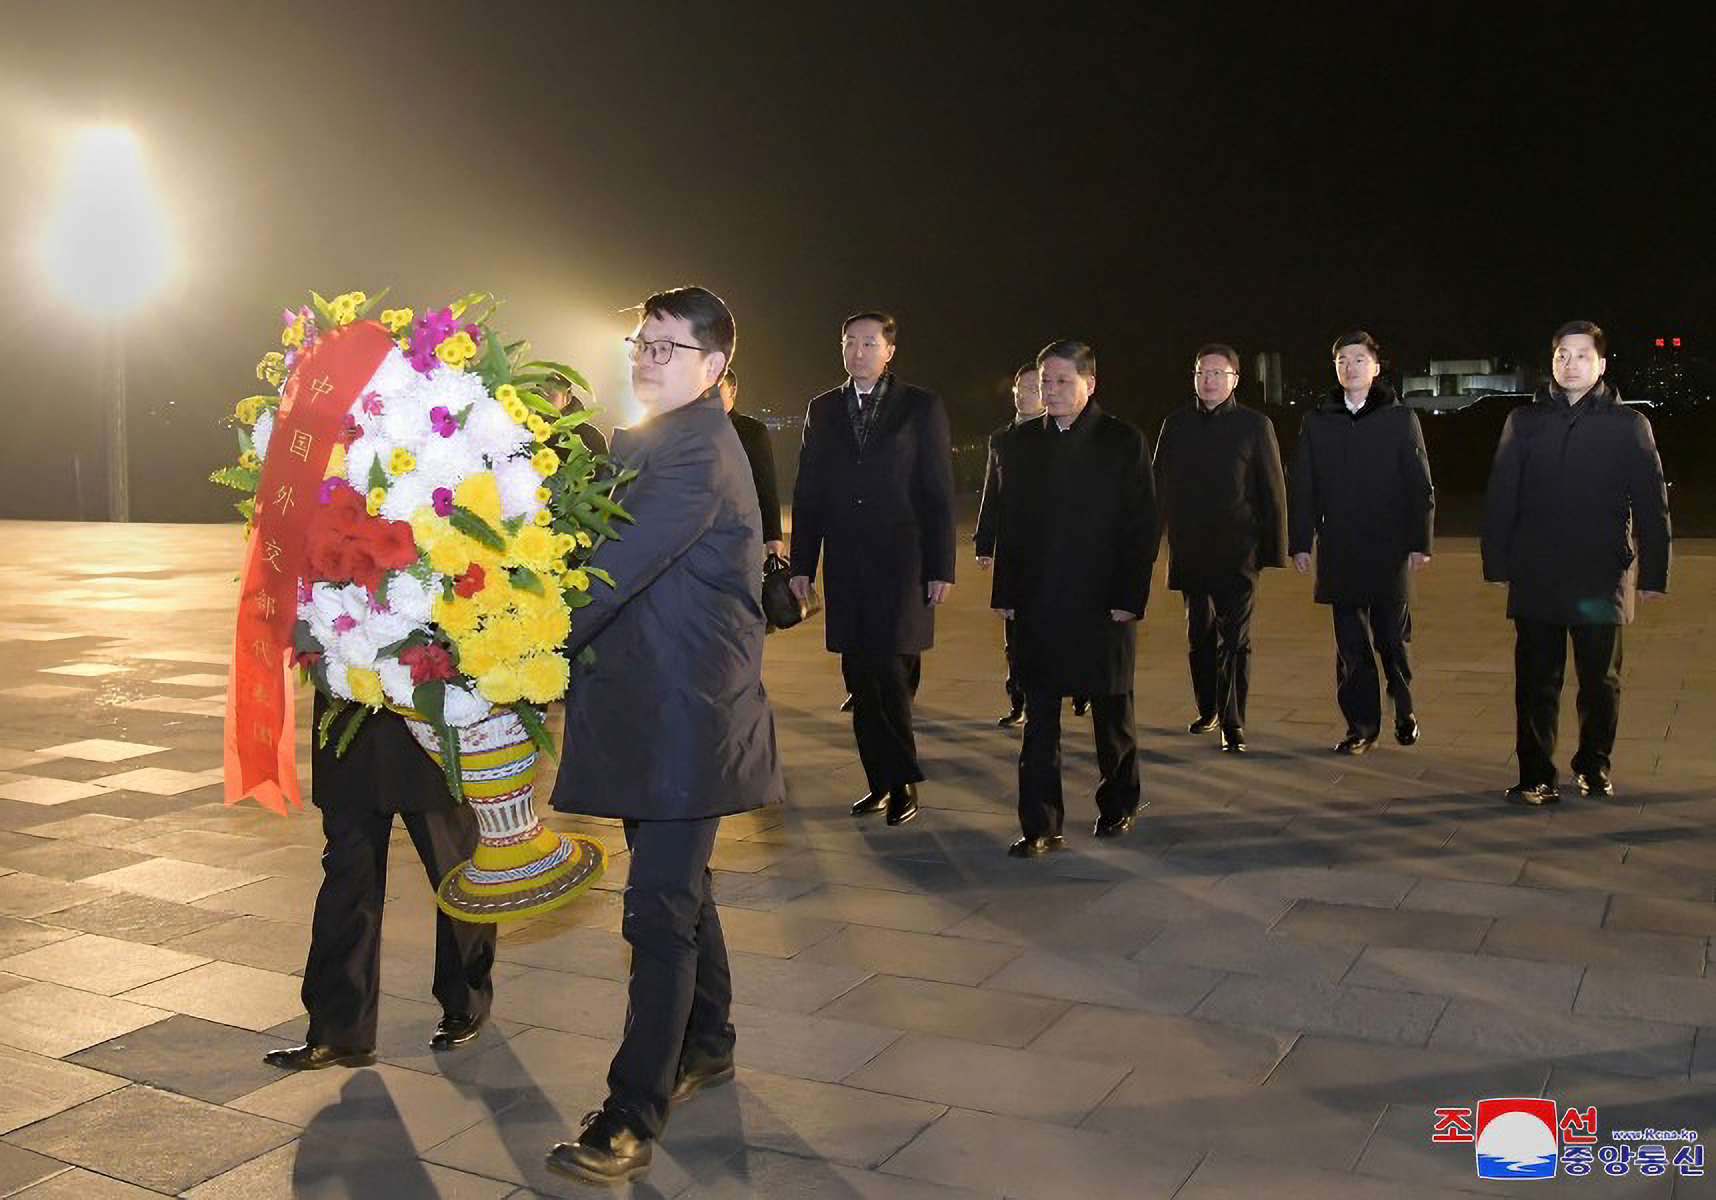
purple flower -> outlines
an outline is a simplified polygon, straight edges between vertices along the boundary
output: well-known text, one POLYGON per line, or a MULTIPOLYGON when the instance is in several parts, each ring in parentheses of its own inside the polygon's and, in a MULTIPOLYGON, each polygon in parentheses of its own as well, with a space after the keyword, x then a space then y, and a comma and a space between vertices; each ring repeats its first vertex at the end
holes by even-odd
POLYGON ((356 627, 357 621, 351 615, 342 613, 333 620, 332 627, 336 632, 343 633, 347 632, 356 627))
POLYGON ((445 406, 436 406, 430 410, 429 418, 434 431, 444 438, 451 438, 458 429, 458 423, 445 406))
POLYGON ((362 409, 368 416, 379 416, 383 414, 384 403, 379 393, 372 390, 364 393, 360 399, 362 409))
POLYGON ((322 482, 318 494, 318 503, 325 505, 331 503, 334 491, 337 485, 343 481, 336 477, 327 477, 322 482))
POLYGON ((309 579, 301 577, 298 584, 297 595, 298 603, 303 604, 310 603, 313 597, 312 583, 309 579))
POLYGON ((432 494, 432 506, 437 516, 445 518, 451 514, 453 507, 453 493, 451 489, 445 487, 435 488, 432 494))

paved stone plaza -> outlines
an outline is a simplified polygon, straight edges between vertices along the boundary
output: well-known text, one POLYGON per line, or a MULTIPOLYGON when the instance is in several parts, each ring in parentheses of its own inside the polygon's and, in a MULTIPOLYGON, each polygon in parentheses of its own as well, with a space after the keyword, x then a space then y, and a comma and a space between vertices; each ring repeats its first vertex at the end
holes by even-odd
MULTIPOLYGON (((967 570, 926 666, 919 727, 928 775, 920 819, 898 831, 846 813, 863 786, 820 625, 770 638, 768 676, 791 788, 787 808, 725 820, 716 865, 738 1002, 740 1077, 675 1114, 641 1195, 919 1200, 954 1197, 1419 1200, 1510 1191, 1476 1179, 1471 1145, 1432 1145, 1432 1109, 1521 1094, 1599 1110, 1601 1127, 1716 1130, 1716 977, 1705 978, 1716 922, 1715 547, 1680 545, 1673 594, 1629 630, 1616 799, 1521 812, 1499 802, 1511 780, 1511 634, 1469 542, 1446 541, 1421 581, 1415 624, 1422 744, 1338 760, 1329 623, 1302 577, 1271 571, 1261 591, 1247 755, 1238 760, 1183 732, 1190 710, 1177 596, 1157 591, 1141 643, 1138 712, 1148 808, 1131 838, 1100 845, 1088 837, 1095 769, 1087 732, 1068 719, 1069 852, 1032 862, 1008 859, 1017 732, 1000 730, 999 633, 982 576, 967 570)), ((318 820, 222 806, 220 740, 238 528, 10 523, 0 523, 16 569, 0 583, 0 1194, 30 1197, 505 1197, 595 1195, 543 1169, 543 1152, 596 1104, 623 1013, 624 947, 616 931, 624 849, 613 823, 554 821, 601 835, 615 855, 604 890, 501 935, 495 1023, 468 1049, 432 1055, 431 900, 408 842, 397 834, 386 929, 380 1066, 285 1076, 259 1060, 303 1031, 298 989, 319 862, 318 820)), ((1512 1184, 1517 1195, 1716 1196, 1716 1181, 1661 1175, 1512 1184)))

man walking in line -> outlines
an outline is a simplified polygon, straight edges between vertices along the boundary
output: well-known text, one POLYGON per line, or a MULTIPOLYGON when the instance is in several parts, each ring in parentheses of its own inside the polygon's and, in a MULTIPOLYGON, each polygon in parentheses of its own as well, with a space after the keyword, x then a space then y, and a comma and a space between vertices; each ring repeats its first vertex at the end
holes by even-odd
POLYGON ((720 386, 722 404, 740 440, 750 467, 760 507, 765 552, 784 556, 786 548, 783 538, 776 471, 767 427, 763 422, 735 409, 739 386, 735 372, 729 367, 723 374, 720 386))
POLYGON ((1153 460, 1156 492, 1169 547, 1168 587, 1183 594, 1187 617, 1190 675, 1198 714, 1188 730, 1199 735, 1220 727, 1222 750, 1237 753, 1245 751, 1244 724, 1249 675, 1250 629, 1259 569, 1286 566, 1285 485, 1275 433, 1269 417, 1234 400, 1241 362, 1235 349, 1214 342, 1196 352, 1193 379, 1196 402, 1167 416, 1160 433, 1153 460))
POLYGON ((1363 754, 1374 746, 1381 729, 1381 698, 1376 659, 1380 657, 1394 711, 1396 741, 1409 746, 1419 739, 1419 727, 1411 695, 1409 573, 1430 564, 1435 496, 1418 418, 1379 377, 1382 357, 1376 342, 1366 332, 1356 331, 1338 337, 1332 350, 1338 385, 1303 420, 1291 472, 1289 549, 1298 572, 1309 571, 1316 545, 1316 602, 1332 606, 1337 655, 1337 699, 1348 730, 1334 751, 1347 755, 1363 754))
MULTIPOLYGON (((978 567, 987 572, 993 565, 996 511, 995 496, 999 440, 1020 424, 1042 417, 1043 409, 1035 363, 1028 363, 1016 370, 1012 388, 1014 418, 1009 424, 994 431, 989 438, 984 482, 978 511, 974 541, 978 567)), ((1000 728, 1015 728, 1024 721, 1024 700, 1022 688, 1018 684, 1015 662, 1013 621, 1007 619, 1004 623, 1004 651, 1007 673, 1004 685, 1009 702, 1009 710, 995 722, 1000 728)))
POLYGON ((951 450, 947 416, 939 397, 897 379, 888 369, 896 350, 897 322, 885 312, 867 311, 850 316, 842 325, 841 346, 847 381, 811 400, 804 422, 803 443, 794 492, 790 587, 805 599, 820 560, 823 566, 827 649, 841 655, 842 673, 852 701, 854 735, 869 789, 851 808, 854 816, 884 811, 888 825, 904 824, 918 814, 916 783, 922 780, 912 724, 912 703, 920 680, 921 654, 934 643, 934 608, 945 600, 953 584, 955 539, 951 450))
POLYGON ((1482 541, 1483 577, 1508 589, 1508 615, 1515 623, 1515 693, 1518 782, 1505 793, 1510 802, 1539 806, 1559 802, 1555 749, 1567 647, 1571 640, 1578 685, 1579 744, 1570 765, 1582 794, 1611 796, 1610 764, 1618 722, 1623 625, 1632 618, 1634 592, 1651 599, 1667 591, 1671 536, 1666 489, 1651 425, 1642 412, 1623 406, 1618 392, 1605 381, 1606 339, 1602 329, 1587 320, 1565 324, 1552 336, 1552 384, 1540 390, 1534 402, 1509 413, 1489 476, 1482 541))
POLYGON ((992 606, 1014 624, 1018 670, 1025 697, 1025 725, 1019 763, 1020 838, 1008 849, 1014 857, 1031 858, 1064 847, 1059 718, 1063 696, 1089 696, 1099 769, 1097 838, 1120 837, 1132 827, 1140 801, 1133 704, 1136 629, 1148 597, 1158 537, 1148 441, 1138 429, 1102 411, 1091 399, 1097 386, 1093 351, 1085 343, 1063 339, 1043 348, 1037 359, 1046 419, 1024 425, 1001 439, 997 476, 997 516, 992 606))
POLYGON ((718 395, 718 382, 734 350, 736 329, 726 304, 704 288, 686 286, 649 297, 632 342, 632 388, 647 415, 642 424, 615 432, 612 453, 619 465, 639 473, 618 499, 632 518, 622 537, 603 542, 590 561, 611 574, 615 585, 590 590, 591 603, 573 610, 566 652, 575 659, 565 709, 565 741, 552 801, 557 810, 622 819, 630 857, 620 930, 630 949, 627 1013, 621 1042, 607 1074, 608 1096, 574 1141, 554 1146, 547 1165, 589 1183, 616 1184, 645 1174, 671 1105, 734 1076, 729 966, 708 866, 721 816, 778 802, 783 791, 773 720, 761 677, 765 626, 760 597, 761 519, 747 459, 718 395), (594 660, 577 661, 587 647, 594 660))

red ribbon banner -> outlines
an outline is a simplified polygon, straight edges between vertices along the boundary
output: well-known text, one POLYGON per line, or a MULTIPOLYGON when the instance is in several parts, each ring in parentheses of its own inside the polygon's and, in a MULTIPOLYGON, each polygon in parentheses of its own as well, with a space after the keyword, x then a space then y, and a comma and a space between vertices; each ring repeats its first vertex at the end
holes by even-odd
POLYGON ((297 779, 291 681, 292 646, 299 582, 305 571, 306 534, 332 451, 350 408, 394 342, 382 325, 367 320, 340 327, 320 336, 295 365, 277 411, 254 507, 239 600, 224 731, 225 802, 230 805, 252 796, 264 807, 283 814, 302 803, 297 779))

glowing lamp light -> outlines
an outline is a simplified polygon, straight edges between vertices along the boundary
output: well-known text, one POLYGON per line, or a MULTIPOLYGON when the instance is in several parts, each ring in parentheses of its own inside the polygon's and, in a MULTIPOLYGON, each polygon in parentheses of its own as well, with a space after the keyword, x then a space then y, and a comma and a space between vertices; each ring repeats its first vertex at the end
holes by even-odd
POLYGON ((137 306, 165 280, 170 263, 167 224, 148 184, 137 139, 128 131, 118 127, 94 127, 79 134, 67 161, 56 212, 42 240, 41 257, 49 278, 69 301, 96 315, 114 318, 137 306))
POLYGON ((1673 348, 1680 348, 1682 344, 1682 339, 1679 337, 1675 337, 1671 339, 1673 348))
POLYGON ((1665 346, 1665 339, 1661 337, 1655 338, 1655 347, 1661 348, 1665 346))

